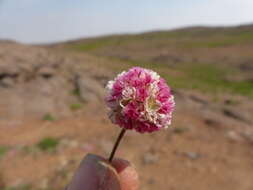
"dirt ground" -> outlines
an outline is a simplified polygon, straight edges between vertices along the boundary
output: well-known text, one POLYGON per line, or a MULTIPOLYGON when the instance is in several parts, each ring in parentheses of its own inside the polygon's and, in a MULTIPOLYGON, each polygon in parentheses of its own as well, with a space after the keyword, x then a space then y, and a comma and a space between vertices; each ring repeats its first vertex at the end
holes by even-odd
MULTIPOLYGON (((252 179, 253 173, 253 161, 252 142, 240 136, 235 125, 230 126, 225 123, 220 123, 216 125, 211 124, 199 118, 198 114, 189 114, 189 112, 179 111, 175 114, 172 128, 151 134, 138 134, 135 132, 128 132, 125 137, 120 146, 117 156, 128 160, 135 165, 140 176, 141 185, 141 189, 146 190, 160 189, 163 190, 172 189, 179 190, 187 189, 191 190, 202 189, 208 190, 219 189, 223 190, 227 189, 232 190, 251 190, 253 187, 252 179)), ((48 121, 28 120, 15 123, 11 122, 5 124, 1 124, 0 144, 11 148, 2 158, 0 164, 1 172, 4 184, 8 187, 39 189, 61 189, 68 183, 76 168, 84 156, 88 153, 93 153, 108 157, 114 142, 119 132, 119 128, 111 124, 105 116, 101 114, 94 117, 95 113, 78 114, 74 117, 57 121, 48 121), (52 137, 59 139, 60 143, 53 152, 47 152, 35 149, 27 150, 27 147, 32 147, 45 137, 52 137)))
MULTIPOLYGON (((104 91, 104 84, 116 74, 113 70, 101 67, 106 61, 102 58, 94 57, 90 55, 59 55, 39 47, 25 46, 8 42, 2 42, 0 48, 0 190, 59 190, 64 188, 71 179, 76 168, 87 153, 93 153, 108 157, 120 130, 117 126, 112 125, 106 114, 106 109, 103 101, 104 91)), ((253 190, 253 120, 252 116, 253 108, 252 100, 245 97, 223 93, 217 100, 211 95, 192 90, 173 89, 176 100, 176 107, 171 128, 150 134, 139 134, 133 131, 127 132, 117 152, 117 156, 129 160, 136 168, 139 174, 141 183, 140 190, 253 190)))

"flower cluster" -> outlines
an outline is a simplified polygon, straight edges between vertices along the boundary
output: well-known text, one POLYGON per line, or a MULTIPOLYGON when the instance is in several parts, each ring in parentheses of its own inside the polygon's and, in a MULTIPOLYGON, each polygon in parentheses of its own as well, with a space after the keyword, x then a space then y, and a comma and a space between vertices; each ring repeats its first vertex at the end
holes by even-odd
POLYGON ((107 93, 106 102, 110 109, 109 116, 112 122, 118 125, 123 128, 128 129, 134 129, 140 133, 157 131, 162 128, 167 128, 171 123, 172 113, 174 109, 175 105, 174 98, 169 87, 166 83, 164 79, 160 77, 157 73, 151 70, 145 69, 138 67, 134 67, 127 72, 123 72, 116 77, 113 81, 109 81, 107 85, 108 95, 107 93))

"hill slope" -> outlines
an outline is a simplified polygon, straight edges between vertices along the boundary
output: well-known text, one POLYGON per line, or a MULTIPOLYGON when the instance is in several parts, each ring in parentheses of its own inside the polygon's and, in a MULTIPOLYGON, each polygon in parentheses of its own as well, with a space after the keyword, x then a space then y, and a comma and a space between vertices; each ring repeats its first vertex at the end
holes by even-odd
POLYGON ((151 68, 162 74, 168 81, 172 87, 176 98, 176 108, 171 129, 151 134, 140 135, 134 132, 128 132, 122 143, 117 155, 133 162, 140 174, 141 190, 165 190, 169 189, 210 190, 216 189, 243 190, 252 190, 253 167, 252 162, 253 127, 252 78, 252 26, 247 26, 231 28, 209 28, 199 27, 170 31, 154 32, 136 35, 123 35, 81 40, 66 43, 47 46, 29 46, 6 41, 0 43, 0 131, 0 189, 31 190, 39 190, 62 189, 70 180, 76 167, 86 153, 91 152, 102 155, 108 156, 119 129, 111 124, 106 115, 106 110, 103 101, 105 83, 119 72, 133 66, 141 66, 151 68))
POLYGON ((250 24, 249 26, 234 27, 228 28, 218 28, 196 27, 170 31, 151 32, 137 35, 126 35, 110 36, 91 39, 87 39, 70 42, 64 44, 56 45, 56 47, 61 47, 78 52, 87 52, 94 55, 105 57, 109 59, 123 62, 129 66, 138 65, 155 69, 162 73, 165 78, 176 87, 182 88, 199 89, 203 91, 229 93, 234 93, 248 96, 253 98, 253 59, 252 55, 253 41, 253 28, 250 24), (168 71, 171 75, 167 75, 168 71))

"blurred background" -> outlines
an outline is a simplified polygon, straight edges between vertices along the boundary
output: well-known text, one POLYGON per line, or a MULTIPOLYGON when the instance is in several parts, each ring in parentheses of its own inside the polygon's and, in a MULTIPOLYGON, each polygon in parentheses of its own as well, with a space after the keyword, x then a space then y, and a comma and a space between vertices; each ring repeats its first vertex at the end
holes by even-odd
POLYGON ((173 90, 177 104, 171 129, 154 133, 141 135, 131 131, 126 134, 118 151, 117 156, 130 160, 136 167, 140 175, 141 190, 253 190, 253 184, 253 66, 253 0, 174 0, 170 1, 160 0, 145 0, 133 1, 113 0, 109 1, 101 0, 72 1, 64 0, 0 0, 0 190, 54 190, 63 189, 70 180, 83 157, 89 152, 108 157, 120 129, 112 124, 107 117, 107 111, 103 100, 105 93, 104 87, 107 81, 115 77, 117 73, 134 66, 139 66, 153 69, 166 79, 173 90))

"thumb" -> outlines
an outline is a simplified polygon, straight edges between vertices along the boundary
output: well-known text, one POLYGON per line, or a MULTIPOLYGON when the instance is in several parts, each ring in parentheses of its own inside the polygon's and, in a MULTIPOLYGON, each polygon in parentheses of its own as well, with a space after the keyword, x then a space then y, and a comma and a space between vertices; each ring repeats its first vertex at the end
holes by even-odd
POLYGON ((134 169, 130 166, 129 162, 119 159, 115 159, 111 165, 106 159, 105 159, 96 155, 88 154, 84 159, 80 165, 73 178, 67 189, 68 190, 137 190, 138 184, 138 178, 136 173, 134 169))
POLYGON ((112 161, 112 165, 116 170, 120 179, 121 189, 122 190, 137 190, 139 186, 139 180, 138 175, 134 167, 128 161, 121 159, 117 158, 112 161))

